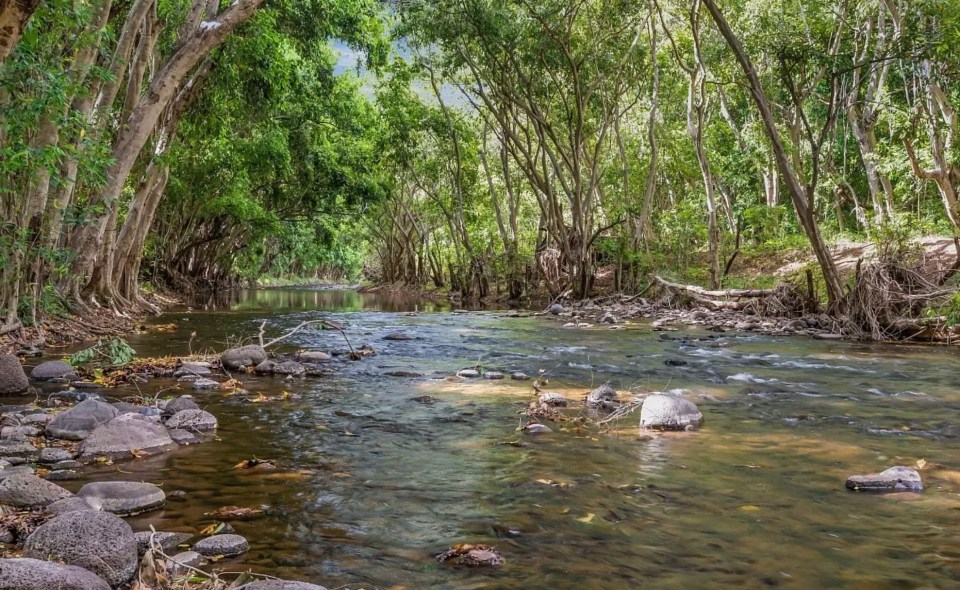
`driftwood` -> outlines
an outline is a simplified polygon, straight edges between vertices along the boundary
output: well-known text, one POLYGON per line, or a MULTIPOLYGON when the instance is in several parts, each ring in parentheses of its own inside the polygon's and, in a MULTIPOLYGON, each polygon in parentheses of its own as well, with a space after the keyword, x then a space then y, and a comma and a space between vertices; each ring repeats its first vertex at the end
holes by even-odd
POLYGON ((342 326, 335 322, 329 320, 322 319, 301 322, 300 324, 278 337, 264 343, 264 337, 266 325, 265 321, 261 323, 258 335, 258 340, 261 347, 266 348, 273 346, 292 336, 304 328, 313 325, 320 325, 325 329, 331 329, 339 332, 343 337, 350 350, 351 357, 356 357, 357 355, 342 326))
POLYGON ((660 284, 669 289, 673 290, 682 291, 692 295, 696 295, 707 298, 759 298, 774 295, 776 291, 775 289, 737 289, 709 290, 698 286, 690 285, 684 285, 668 281, 659 276, 653 278, 660 284))

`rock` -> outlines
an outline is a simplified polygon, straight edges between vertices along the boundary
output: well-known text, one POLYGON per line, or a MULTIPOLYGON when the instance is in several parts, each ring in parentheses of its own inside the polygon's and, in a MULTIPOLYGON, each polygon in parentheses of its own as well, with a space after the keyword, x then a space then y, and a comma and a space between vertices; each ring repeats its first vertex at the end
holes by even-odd
POLYGON ((183 429, 176 428, 167 430, 172 440, 177 444, 182 446, 194 444, 199 444, 200 440, 192 433, 183 429))
POLYGON ((663 361, 665 366, 674 367, 686 366, 689 364, 688 361, 680 359, 667 359, 663 361))
POLYGON ((145 531, 135 533, 137 544, 138 555, 142 556, 150 546, 152 536, 154 543, 165 553, 170 554, 179 546, 188 542, 194 535, 190 533, 176 532, 160 532, 145 531))
POLYGON ((162 489, 149 483, 126 481, 89 482, 77 492, 77 496, 84 499, 95 508, 122 516, 129 516, 146 512, 159 508, 166 502, 166 496, 162 489))
POLYGON ((180 576, 189 572, 191 568, 198 568, 207 563, 204 557, 200 554, 194 551, 184 551, 173 556, 168 563, 169 572, 174 576, 180 576))
POLYGON ((183 410, 199 410, 200 408, 193 399, 192 396, 186 395, 175 397, 167 403, 162 412, 164 416, 171 416, 183 410))
POLYGON ((554 303, 547 308, 546 312, 553 315, 558 315, 564 311, 564 307, 558 303, 554 303))
POLYGON ((747 321, 742 321, 744 322, 739 322, 734 325, 734 329, 741 331, 753 331, 758 329, 762 326, 757 322, 747 321))
POLYGON ((808 328, 807 324, 805 321, 798 319, 786 321, 781 327, 781 330, 788 332, 795 332, 805 330, 808 328))
POLYGON ((30 375, 31 378, 38 381, 48 381, 58 379, 76 380, 78 376, 73 367, 68 363, 61 361, 47 361, 36 366, 32 371, 30 375))
POLYGON ((33 426, 5 426, 0 429, 0 439, 15 440, 25 440, 29 438, 37 436, 40 432, 40 430, 33 426))
POLYGON ((4 354, 0 356, 0 396, 5 395, 16 395, 24 393, 29 389, 29 382, 25 372, 20 362, 16 356, 4 354))
POLYGON ((32 413, 24 416, 21 420, 21 424, 28 425, 44 426, 52 419, 52 415, 41 413, 32 413))
POLYGON ((591 391, 587 396, 586 403, 588 407, 597 408, 611 408, 615 406, 619 403, 619 397, 616 391, 607 382, 591 391))
POLYGON ((54 464, 66 461, 71 461, 73 458, 70 452, 63 449, 54 447, 49 447, 41 450, 39 458, 39 463, 50 464, 54 464))
POLYGON ((503 557, 492 546, 480 545, 461 544, 455 546, 449 550, 436 556, 437 561, 444 563, 450 563, 456 565, 472 567, 485 566, 501 566, 504 562, 503 557))
POLYGON ((190 375, 197 377, 206 377, 212 374, 211 370, 208 366, 192 363, 183 363, 173 374, 174 379, 190 375))
POLYGON ((165 427, 139 414, 124 414, 98 426, 80 445, 80 460, 85 462, 93 460, 98 457, 105 457, 115 459, 133 458, 135 450, 139 454, 155 454, 171 450, 177 446, 170 437, 165 427))
POLYGON ((80 469, 83 465, 77 461, 71 459, 59 461, 52 466, 52 469, 58 470, 73 469, 80 469))
POLYGON ((558 393, 547 392, 540 395, 538 399, 539 403, 543 406, 554 407, 566 407, 568 404, 568 400, 562 395, 558 393))
POLYGON ((271 360, 265 360, 256 366, 255 371, 258 374, 285 375, 302 375, 306 370, 301 364, 295 361, 286 361, 278 363, 271 360))
POLYGON ((76 480, 81 478, 82 474, 78 471, 70 469, 71 470, 51 470, 44 478, 49 481, 63 481, 76 480))
POLYGON ((495 371, 486 371, 483 376, 485 379, 494 380, 499 380, 504 379, 505 375, 501 372, 495 371))
POLYGON ((329 354, 321 351, 304 351, 299 353, 298 358, 299 361, 305 363, 314 363, 330 361, 333 357, 329 354))
POLYGON ((12 459, 19 459, 24 461, 29 460, 35 460, 39 455, 39 450, 31 444, 25 441, 7 440, 0 440, 0 457, 1 457, 13 463, 12 459))
POLYGON ((24 558, 0 559, 0 590, 110 590, 110 586, 106 581, 87 569, 71 565, 65 565, 39 559, 24 558))
POLYGON ((97 509, 90 505, 85 499, 72 496, 54 502, 45 507, 45 511, 49 514, 54 516, 70 512, 81 511, 96 511, 97 509))
POLYGON ((619 323, 617 319, 611 312, 607 312, 600 317, 598 321, 599 324, 609 324, 611 325, 619 323))
POLYGON ((924 489, 921 476, 915 469, 903 466, 894 466, 876 474, 860 475, 852 476, 846 480, 846 488, 852 491, 875 492, 918 492, 924 489))
POLYGON ((174 429, 181 429, 189 431, 208 431, 215 430, 218 425, 217 418, 208 412, 197 409, 189 409, 178 412, 169 418, 166 423, 167 428, 174 429))
POLYGON ((644 399, 641 409, 640 425, 643 429, 666 430, 685 430, 689 427, 697 428, 703 423, 703 415, 694 403, 680 396, 663 394, 654 394, 644 399))
POLYGON ((227 369, 234 370, 238 370, 250 366, 255 366, 267 359, 267 353, 262 347, 255 345, 250 345, 232 349, 221 354, 220 361, 222 366, 227 369))
POLYGON ((532 435, 537 435, 544 434, 552 432, 552 429, 545 425, 538 423, 531 423, 524 426, 522 430, 525 434, 532 435))
POLYGON ((511 379, 516 380, 529 380, 530 377, 526 374, 522 372, 515 372, 511 374, 511 379))
POLYGON ((236 590, 327 590, 327 588, 318 585, 302 582, 278 580, 260 580, 241 586, 236 590))
POLYGON ((57 415, 48 423, 46 431, 48 436, 70 440, 82 440, 86 438, 100 425, 117 417, 121 413, 113 406, 103 402, 88 399, 57 415))
POLYGON ((94 511, 75 511, 59 515, 36 529, 27 539, 24 545, 24 556, 50 559, 85 568, 104 578, 113 587, 132 581, 138 564, 136 539, 130 526, 120 518, 110 513, 94 511))
POLYGON ((400 332, 396 332, 394 333, 390 333, 383 337, 384 340, 393 341, 404 341, 413 340, 414 338, 407 334, 400 332))
POLYGON ((418 372, 401 370, 395 371, 389 371, 384 373, 384 375, 393 377, 408 378, 414 378, 423 377, 423 374, 418 372))
POLYGON ((214 380, 203 378, 198 378, 193 381, 192 386, 194 390, 215 390, 220 388, 220 383, 214 380))
POLYGON ((115 402, 109 405, 113 407, 118 411, 118 415, 126 413, 139 413, 141 406, 127 402, 115 402))
POLYGON ((4 504, 19 508, 31 508, 44 507, 56 501, 73 496, 69 491, 55 484, 42 479, 31 473, 18 473, 3 479, 0 483, 0 504, 4 504))
POLYGON ((22 474, 34 475, 34 469, 27 465, 18 465, 16 466, 8 466, 0 470, 0 481, 15 475, 22 474))
POLYGON ((205 556, 211 557, 220 555, 228 557, 239 555, 249 550, 249 546, 247 541, 244 537, 234 534, 218 534, 203 539, 199 541, 194 545, 193 550, 205 556))
POLYGON ((477 370, 471 369, 463 369, 457 372, 457 376, 467 378, 475 378, 480 376, 480 374, 477 370))

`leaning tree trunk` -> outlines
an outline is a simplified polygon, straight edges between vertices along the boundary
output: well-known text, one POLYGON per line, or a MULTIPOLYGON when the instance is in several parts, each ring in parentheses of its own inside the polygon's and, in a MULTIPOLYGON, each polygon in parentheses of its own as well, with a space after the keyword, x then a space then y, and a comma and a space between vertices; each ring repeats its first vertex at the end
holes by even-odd
POLYGON ((12 53, 19 41, 26 26, 28 20, 40 4, 40 0, 0 0, 0 65, 12 53))

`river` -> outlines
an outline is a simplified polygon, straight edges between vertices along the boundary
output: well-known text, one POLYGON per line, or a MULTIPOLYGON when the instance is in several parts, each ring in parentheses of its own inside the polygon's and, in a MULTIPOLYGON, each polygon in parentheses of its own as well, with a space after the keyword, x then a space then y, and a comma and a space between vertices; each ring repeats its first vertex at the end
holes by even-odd
MULTIPOLYGON (((335 363, 335 376, 291 381, 248 375, 240 377, 248 390, 269 395, 298 394, 300 399, 253 404, 221 393, 197 393, 198 402, 221 420, 218 441, 156 457, 96 468, 70 489, 90 480, 127 479, 160 483, 171 497, 165 509, 129 519, 135 529, 196 531, 211 521, 204 514, 227 504, 263 508, 262 517, 232 524, 252 545, 247 555, 215 564, 226 571, 252 570, 337 588, 544 589, 838 588, 864 590, 956 588, 960 568, 960 426, 960 360, 957 349, 874 345, 739 333, 655 332, 642 323, 621 330, 565 328, 552 318, 508 318, 498 311, 451 312, 449 306, 340 291, 281 289, 242 292, 227 307, 203 306, 168 313, 155 321, 178 324, 175 332, 146 332, 128 339, 141 357, 222 349, 241 338, 255 336, 262 320, 273 333, 320 316, 344 323, 353 344, 370 343, 378 354, 358 362, 335 363), (702 431, 640 438, 635 415, 608 432, 552 424, 555 432, 538 437, 521 437, 519 411, 533 398, 530 382, 473 380, 456 383, 438 378, 479 362, 485 369, 546 374, 550 389, 581 397, 590 387, 608 381, 619 390, 690 389, 706 420, 702 431), (947 468, 923 473, 927 489, 921 494, 885 496, 846 492, 844 478, 922 459, 947 468), (495 544, 507 560, 501 568, 465 570, 436 563, 432 556, 455 543, 495 544), (282 470, 257 474, 233 468, 239 461, 255 457, 275 461, 282 470), (401 370, 425 373, 425 378, 385 377, 384 372, 401 370), (387 341, 382 336, 401 330, 416 339, 387 341), (519 537, 497 538, 503 528, 517 529, 519 537), (432 405, 411 401, 422 394, 434 397, 432 405)), ((281 350, 342 348, 342 338, 336 332, 308 330, 298 333, 281 350)), ((139 389, 149 395, 173 383, 158 378, 139 389)), ((128 389, 105 393, 114 397, 139 393, 128 389)))

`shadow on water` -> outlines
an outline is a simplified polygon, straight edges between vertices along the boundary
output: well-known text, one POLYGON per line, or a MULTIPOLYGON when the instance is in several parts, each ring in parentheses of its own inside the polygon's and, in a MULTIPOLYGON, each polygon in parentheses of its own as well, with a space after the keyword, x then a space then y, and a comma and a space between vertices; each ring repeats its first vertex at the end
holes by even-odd
MULTIPOLYGON (((346 324, 352 341, 373 344, 379 355, 356 363, 337 363, 335 377, 292 381, 241 375, 248 390, 274 395, 286 390, 303 396, 297 401, 251 403, 218 393, 199 394, 199 402, 220 418, 219 441, 158 457, 100 468, 88 478, 147 480, 186 494, 173 496, 164 510, 130 519, 135 529, 197 530, 211 520, 204 514, 225 505, 262 507, 264 516, 233 525, 252 542, 249 554, 217 565, 228 570, 250 569, 334 587, 619 589, 760 588, 953 589, 960 574, 960 442, 957 350, 874 346, 749 335, 657 334, 647 328, 570 330, 544 318, 509 319, 496 312, 442 313, 445 308, 345 291, 281 290, 245 292, 225 310, 181 310, 159 319, 180 326, 174 333, 149 333, 132 338, 141 356, 223 348, 223 343, 254 335, 264 319, 275 332, 322 315, 346 324), (488 369, 546 374, 552 387, 576 396, 594 384, 610 381, 619 389, 690 388, 708 420, 702 432, 640 439, 632 416, 614 433, 564 431, 519 442, 517 413, 532 397, 528 383, 483 381, 452 383, 438 378, 479 362, 488 369), (949 469, 924 473, 928 489, 917 497, 885 497, 846 493, 844 477, 922 459, 949 469), (508 560, 497 570, 458 570, 435 563, 431 556, 461 541, 495 544, 508 560), (251 457, 275 460, 283 469, 258 475, 231 467, 251 457), (400 368, 424 373, 425 378, 393 378, 383 373, 400 368), (415 339, 391 342, 382 337, 399 330, 415 339), (497 538, 503 526, 521 531, 517 538, 497 538), (426 393, 433 404, 411 401, 426 393)), ((343 346, 338 333, 307 330, 294 336, 288 348, 329 349, 343 346)), ((172 385, 158 380, 145 386, 144 394, 172 385)))

